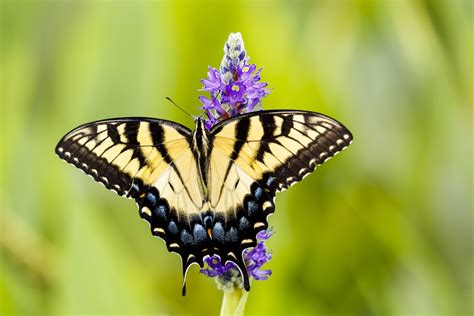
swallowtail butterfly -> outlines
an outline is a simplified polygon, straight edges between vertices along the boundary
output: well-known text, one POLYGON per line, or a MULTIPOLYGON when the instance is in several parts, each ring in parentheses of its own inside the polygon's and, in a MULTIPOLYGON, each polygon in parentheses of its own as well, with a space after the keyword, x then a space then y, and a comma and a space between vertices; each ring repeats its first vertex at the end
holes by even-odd
POLYGON ((348 146, 352 140, 352 135, 344 126, 335 120, 319 113, 291 110, 273 110, 252 112, 221 121, 208 132, 201 118, 197 118, 195 131, 172 121, 150 118, 122 118, 102 120, 85 124, 76 128, 64 136, 57 145, 56 152, 59 157, 79 168, 109 189, 124 197, 134 199, 139 209, 139 215, 150 224, 152 234, 163 239, 169 251, 181 256, 184 279, 191 264, 196 263, 202 267, 204 256, 219 255, 222 261, 235 263, 241 272, 246 290, 250 289, 249 279, 242 255, 243 249, 256 246, 256 233, 268 227, 267 218, 275 209, 274 199, 276 193, 284 190, 302 179, 320 165, 348 146))

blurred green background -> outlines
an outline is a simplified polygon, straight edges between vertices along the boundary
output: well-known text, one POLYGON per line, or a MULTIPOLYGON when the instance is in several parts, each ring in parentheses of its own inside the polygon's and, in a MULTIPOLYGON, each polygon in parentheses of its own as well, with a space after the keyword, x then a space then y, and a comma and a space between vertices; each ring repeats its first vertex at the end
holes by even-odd
POLYGON ((217 290, 213 280, 199 274, 195 265, 188 275, 188 297, 181 297, 181 268, 178 256, 168 253, 162 241, 151 236, 147 224, 140 219, 133 201, 119 198, 55 156, 53 147, 67 131, 87 121, 120 116, 151 116, 176 120, 192 128, 192 120, 164 99, 169 96, 192 114, 198 114, 199 80, 206 75, 208 65, 219 66, 224 43, 230 32, 242 32, 251 62, 263 67, 262 77, 273 91, 263 102, 264 109, 292 108, 318 111, 337 118, 352 130, 355 140, 352 146, 302 182, 277 197, 277 212, 269 219, 276 232, 267 244, 273 251, 273 260, 266 266, 274 271, 269 280, 253 282, 246 309, 248 315, 473 315, 472 109, 473 105, 473 4, 469 1, 336 1, 312 2, 268 1, 257 2, 47 1, 1 1, 1 161, 0 313, 33 315, 114 314, 218 314, 222 293, 217 290))

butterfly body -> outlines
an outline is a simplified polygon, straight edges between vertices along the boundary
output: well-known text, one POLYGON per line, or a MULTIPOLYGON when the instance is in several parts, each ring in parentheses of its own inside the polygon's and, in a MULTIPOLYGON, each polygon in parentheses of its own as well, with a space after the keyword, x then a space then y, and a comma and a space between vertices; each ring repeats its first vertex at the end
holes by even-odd
POLYGON ((231 261, 237 265, 243 277, 245 289, 249 290, 250 285, 242 254, 245 249, 256 245, 256 233, 268 227, 267 218, 275 209, 274 199, 277 192, 284 190, 310 173, 319 165, 349 145, 353 137, 342 124, 322 114, 304 111, 280 110, 253 112, 222 121, 208 131, 199 117, 196 121, 196 127, 194 131, 172 121, 147 118, 130 118, 103 120, 82 125, 64 136, 56 148, 56 153, 63 159, 81 169, 108 188, 125 197, 135 199, 141 217, 150 223, 152 234, 165 240, 168 250, 179 254, 182 260, 184 276, 191 264, 196 263, 202 267, 204 256, 218 255, 223 262, 231 261))

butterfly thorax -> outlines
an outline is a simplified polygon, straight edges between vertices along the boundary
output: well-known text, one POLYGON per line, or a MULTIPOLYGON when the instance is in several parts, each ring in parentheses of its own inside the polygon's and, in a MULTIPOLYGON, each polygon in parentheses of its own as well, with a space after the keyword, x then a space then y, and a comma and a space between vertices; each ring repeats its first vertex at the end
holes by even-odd
POLYGON ((208 133, 203 122, 199 116, 196 121, 196 127, 193 133, 192 143, 192 147, 195 154, 199 163, 199 167, 201 175, 203 180, 206 181, 205 170, 206 172, 206 164, 208 153, 208 136, 207 138, 208 133))

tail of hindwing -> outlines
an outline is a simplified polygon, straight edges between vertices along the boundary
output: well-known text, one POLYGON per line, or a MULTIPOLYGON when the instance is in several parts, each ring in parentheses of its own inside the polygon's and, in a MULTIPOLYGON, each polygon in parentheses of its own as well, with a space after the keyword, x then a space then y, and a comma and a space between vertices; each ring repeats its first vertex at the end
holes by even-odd
POLYGON ((274 202, 275 190, 271 180, 272 176, 267 173, 262 181, 254 182, 251 186, 251 190, 250 194, 246 195, 241 205, 234 210, 229 210, 226 212, 218 212, 215 214, 212 231, 212 251, 221 258, 221 262, 233 262, 239 269, 243 277, 244 287, 247 291, 250 289, 249 278, 247 272, 246 263, 243 255, 245 249, 257 246, 257 233, 268 228, 267 216, 274 212, 275 206, 274 202))

